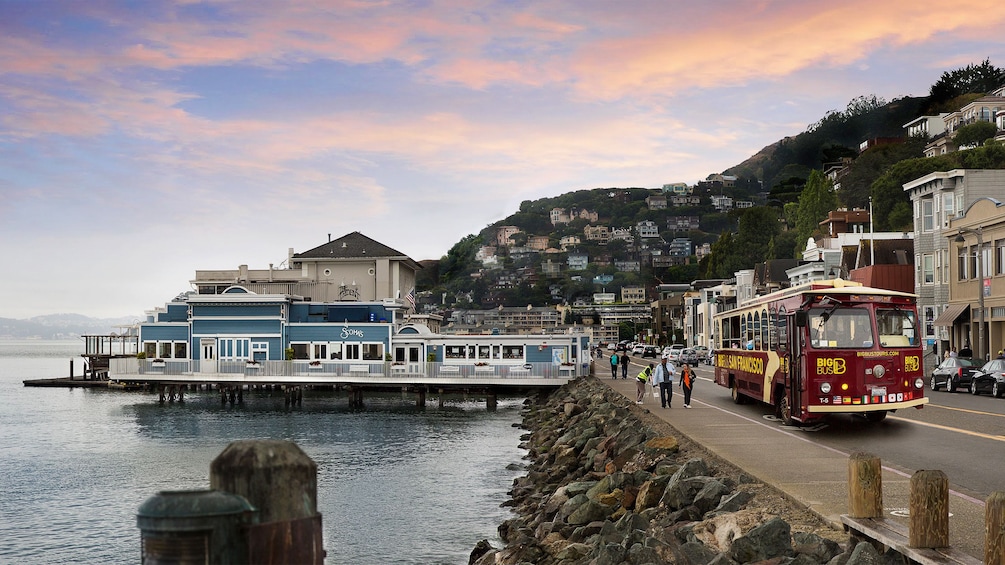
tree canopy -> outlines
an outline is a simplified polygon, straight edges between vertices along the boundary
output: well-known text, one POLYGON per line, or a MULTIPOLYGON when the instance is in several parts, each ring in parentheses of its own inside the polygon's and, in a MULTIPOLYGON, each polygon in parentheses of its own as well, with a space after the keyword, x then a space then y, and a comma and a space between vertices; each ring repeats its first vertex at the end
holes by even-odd
POLYGON ((837 198, 834 193, 832 182, 819 171, 814 169, 810 174, 805 188, 800 196, 796 221, 797 243, 802 244, 819 228, 819 223, 827 218, 828 213, 837 208, 837 198))
POLYGON ((929 105, 934 107, 949 101, 958 96, 971 93, 987 93, 1005 84, 1005 70, 990 64, 989 58, 977 65, 971 64, 964 67, 944 72, 938 81, 930 87, 929 105))

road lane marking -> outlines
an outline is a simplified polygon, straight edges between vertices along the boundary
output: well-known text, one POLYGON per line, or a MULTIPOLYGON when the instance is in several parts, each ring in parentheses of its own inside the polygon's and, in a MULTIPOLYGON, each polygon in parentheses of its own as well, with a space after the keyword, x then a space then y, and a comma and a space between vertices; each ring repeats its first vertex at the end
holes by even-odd
MULTIPOLYGON (((926 406, 933 408, 938 408, 974 414, 1001 417, 1005 417, 1005 414, 999 413, 988 412, 980 410, 975 410, 971 409, 952 407, 930 403, 926 406)), ((928 398, 933 398, 930 394, 928 398)))
POLYGON ((888 418, 904 422, 912 423, 932 428, 939 429, 946 431, 954 432, 997 441, 1005 441, 1005 436, 986 434, 969 430, 947 426, 894 416, 888 416, 888 418))

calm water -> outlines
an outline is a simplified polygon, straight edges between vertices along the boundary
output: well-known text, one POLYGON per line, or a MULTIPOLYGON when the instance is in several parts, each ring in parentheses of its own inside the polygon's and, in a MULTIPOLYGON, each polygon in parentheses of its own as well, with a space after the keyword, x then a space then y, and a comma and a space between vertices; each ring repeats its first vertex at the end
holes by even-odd
POLYGON ((328 564, 433 563, 464 564, 477 540, 488 539, 498 547, 497 526, 511 515, 501 506, 514 478, 523 473, 506 467, 522 462, 523 451, 518 448, 521 398, 501 398, 497 412, 486 412, 483 402, 453 398, 440 410, 434 396, 423 411, 414 407, 414 398, 397 395, 366 399, 366 409, 349 411, 344 395, 306 391, 302 407, 285 408, 282 396, 246 392, 244 407, 222 406, 214 393, 187 393, 185 404, 159 404, 154 394, 93 389, 27 388, 21 380, 67 376, 72 357, 79 376, 83 344, 75 341, 0 341, 0 563, 138 563, 141 531, 136 527, 136 509, 158 491, 208 488, 209 464, 232 440, 260 438, 284 439, 296 442, 318 465, 318 510, 322 513, 328 564))

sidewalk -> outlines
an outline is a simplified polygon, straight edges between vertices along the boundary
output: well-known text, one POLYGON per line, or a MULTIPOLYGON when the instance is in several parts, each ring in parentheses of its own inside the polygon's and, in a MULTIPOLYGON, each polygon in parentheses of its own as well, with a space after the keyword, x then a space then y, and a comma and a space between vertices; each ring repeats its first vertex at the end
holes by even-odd
MULTIPOLYGON (((779 489, 841 530, 840 515, 848 512, 847 490, 849 454, 815 443, 810 435, 796 428, 786 428, 776 421, 757 419, 735 414, 702 401, 703 392, 724 390, 713 382, 709 370, 703 367, 693 390, 690 410, 683 408, 683 394, 675 382, 672 408, 661 409, 659 399, 647 392, 643 405, 637 408, 648 410, 670 424, 681 433, 713 453, 762 481, 779 489)), ((984 528, 984 503, 951 491, 949 503, 951 516, 949 538, 953 547, 978 558, 983 558, 984 528)), ((908 516, 911 472, 892 468, 883 461, 883 501, 887 518, 908 525, 908 516)), ((596 372, 598 379, 634 402, 637 393, 634 375, 642 369, 633 363, 627 380, 611 380, 609 370, 596 372)))

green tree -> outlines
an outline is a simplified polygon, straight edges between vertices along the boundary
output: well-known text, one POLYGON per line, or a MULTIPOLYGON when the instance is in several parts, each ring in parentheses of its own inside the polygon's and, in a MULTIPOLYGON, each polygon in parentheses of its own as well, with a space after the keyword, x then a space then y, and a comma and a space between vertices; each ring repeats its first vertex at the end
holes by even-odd
POLYGON ((959 127, 952 140, 961 148, 980 146, 987 140, 993 138, 997 133, 997 126, 993 123, 985 121, 979 121, 959 127))
POLYGON ((908 159, 922 157, 925 143, 925 139, 913 138, 902 143, 882 145, 868 149, 859 156, 850 164, 846 173, 841 179, 840 190, 837 195, 842 204, 849 208, 867 208, 872 184, 893 164, 908 159))
POLYGON ((903 189, 903 184, 936 171, 946 171, 952 169, 954 165, 954 160, 948 156, 937 156, 935 157, 910 159, 898 162, 889 167, 871 186, 873 224, 876 231, 888 231, 903 228, 903 207, 899 208, 900 213, 894 213, 899 203, 911 208, 909 196, 903 189))
POLYGON ((1005 169, 1005 146, 1001 143, 988 140, 982 146, 973 149, 950 154, 959 158, 961 168, 980 169, 1005 169))
POLYGON ((837 208, 837 199, 834 193, 832 182, 817 170, 813 170, 808 178, 806 186, 800 196, 796 228, 796 241, 804 243, 819 227, 819 223, 827 218, 828 213, 837 208))
POLYGON ((989 59, 986 59, 978 65, 971 64, 965 67, 944 72, 938 81, 930 87, 930 104, 936 105, 950 100, 961 95, 971 93, 986 93, 991 91, 1005 83, 1005 70, 991 65, 989 59))

